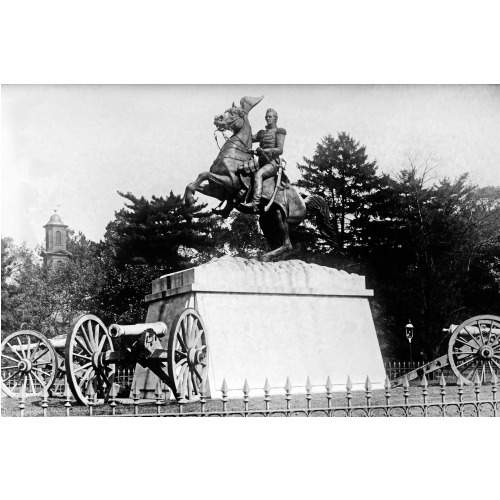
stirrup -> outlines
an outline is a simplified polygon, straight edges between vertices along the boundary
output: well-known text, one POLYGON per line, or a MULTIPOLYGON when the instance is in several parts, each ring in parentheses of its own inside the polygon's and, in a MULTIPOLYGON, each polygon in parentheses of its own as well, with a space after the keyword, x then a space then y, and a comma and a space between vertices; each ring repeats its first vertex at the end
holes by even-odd
POLYGON ((253 202, 248 202, 250 203, 241 203, 238 207, 239 210, 244 213, 250 214, 254 214, 258 213, 258 209, 254 206, 253 202))

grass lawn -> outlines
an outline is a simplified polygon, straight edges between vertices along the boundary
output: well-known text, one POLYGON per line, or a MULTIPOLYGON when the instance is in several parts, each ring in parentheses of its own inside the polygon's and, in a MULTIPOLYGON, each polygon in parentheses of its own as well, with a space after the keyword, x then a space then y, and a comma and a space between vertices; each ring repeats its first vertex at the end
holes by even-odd
MULTIPOLYGON (((6 397, 2 397, 1 404, 1 416, 6 417, 20 417, 19 405, 20 401, 6 397)), ((66 411, 64 398, 50 398, 48 401, 47 416, 66 416, 66 411)), ((41 405, 41 398, 28 398, 25 403, 24 415, 32 417, 43 416, 43 409, 41 405)), ((131 400, 118 400, 115 410, 117 415, 133 415, 135 410, 131 400)), ((332 393, 331 408, 339 408, 348 406, 345 392, 332 393)), ((419 386, 410 387, 409 404, 417 405, 423 403, 422 390, 419 386)), ((157 407, 154 401, 141 401, 138 407, 139 415, 151 414, 156 413, 157 407)), ((290 409, 307 409, 306 394, 293 395, 290 404, 290 409)), ((441 403, 441 396, 439 386, 428 386, 427 403, 441 403)), ((371 406, 386 405, 385 391, 381 390, 371 391, 371 406)), ((311 394, 311 408, 327 408, 326 394, 311 394)), ((362 391, 352 392, 352 399, 351 404, 353 408, 366 406, 366 394, 362 391)), ((286 401, 285 396, 272 396, 269 406, 270 410, 286 409, 286 401)), ((404 401, 402 388, 391 389, 390 405, 402 405, 404 401)), ((243 399, 229 399, 227 403, 227 411, 244 412, 244 406, 243 399)), ((221 412, 223 407, 222 400, 207 400, 205 407, 205 412, 221 412)), ((162 403, 160 409, 161 413, 179 413, 179 403, 172 401, 162 403)), ((70 416, 89 416, 89 407, 77 405, 73 400, 70 416)), ((265 403, 263 398, 250 398, 248 410, 265 410, 265 403)), ((458 401, 457 386, 446 386, 446 403, 458 401)), ((109 404, 97 404, 92 410, 94 415, 102 415, 111 414, 111 408, 109 404)), ((197 412, 201 411, 201 404, 197 402, 182 404, 182 413, 197 412)), ((474 387, 463 387, 463 401, 475 401, 474 387)), ((492 394, 491 387, 481 387, 480 400, 492 400, 492 394)), ((429 415, 440 416, 439 407, 429 409, 429 415)), ((473 415, 473 407, 463 409, 465 414, 473 415)), ((313 413, 313 416, 325 416, 324 412, 313 413)), ((484 412, 485 416, 494 412, 486 410, 484 412)), ((336 412, 336 416, 342 416, 340 412, 336 412)), ((304 416, 303 412, 295 416, 304 416)), ((284 416, 282 413, 273 416, 284 416)))

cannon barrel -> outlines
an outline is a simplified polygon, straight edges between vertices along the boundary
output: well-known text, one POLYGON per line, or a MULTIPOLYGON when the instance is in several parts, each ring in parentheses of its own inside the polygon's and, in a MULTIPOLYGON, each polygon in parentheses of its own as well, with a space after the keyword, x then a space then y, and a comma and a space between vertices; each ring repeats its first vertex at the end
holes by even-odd
MULTIPOLYGON (((481 333, 480 329, 476 326, 472 325, 468 325, 462 330, 464 330, 469 334, 473 335, 477 335, 481 333)), ((500 330, 499 328, 491 327, 487 324, 485 324, 483 332, 490 332, 490 327, 491 329, 491 333, 496 335, 500 335, 500 330)), ((444 327, 443 332, 453 333, 455 330, 459 325, 452 324, 449 328, 445 328, 444 327)))
POLYGON ((163 336, 167 333, 168 329, 167 325, 163 322, 156 322, 152 323, 142 323, 131 325, 124 325, 112 324, 109 328, 109 332, 110 336, 114 338, 122 336, 134 336, 141 335, 145 330, 152 329, 159 337, 163 336))

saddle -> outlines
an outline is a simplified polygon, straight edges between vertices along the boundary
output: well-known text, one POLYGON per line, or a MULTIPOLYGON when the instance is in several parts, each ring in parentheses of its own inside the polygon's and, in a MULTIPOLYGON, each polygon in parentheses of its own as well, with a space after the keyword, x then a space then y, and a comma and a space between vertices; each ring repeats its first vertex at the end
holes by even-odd
MULTIPOLYGON (((239 171, 239 176, 243 186, 236 197, 242 200, 249 200, 253 195, 253 189, 252 174, 256 172, 259 169, 258 160, 253 157, 251 160, 243 162, 243 166, 239 171)), ((283 171, 280 184, 278 187, 274 202, 281 206, 286 214, 286 192, 290 185, 290 182, 285 172, 283 171)), ((263 180, 262 200, 263 199, 268 201, 272 199, 275 190, 277 179, 277 175, 263 180)))

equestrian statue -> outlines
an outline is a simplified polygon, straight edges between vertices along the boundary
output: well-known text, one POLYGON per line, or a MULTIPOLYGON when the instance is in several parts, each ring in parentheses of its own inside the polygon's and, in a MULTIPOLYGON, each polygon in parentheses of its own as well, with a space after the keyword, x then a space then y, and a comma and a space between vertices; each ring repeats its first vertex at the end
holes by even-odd
POLYGON ((307 210, 315 214, 320 234, 335 249, 339 249, 338 228, 330 223, 330 215, 328 205, 322 197, 313 194, 304 200, 290 183, 284 171, 285 161, 281 159, 286 133, 285 129, 277 127, 278 114, 274 109, 268 109, 266 113, 267 128, 253 135, 248 116, 249 112, 262 100, 264 96, 256 98, 243 96, 239 107, 234 104, 222 114, 215 116, 214 121, 217 131, 223 132, 230 131, 234 134, 227 139, 208 172, 202 172, 195 181, 186 187, 183 202, 188 207, 195 203, 194 193, 198 192, 217 199, 222 203, 213 212, 226 218, 234 208, 244 213, 254 213, 259 215, 259 225, 272 250, 258 258, 264 262, 279 260, 292 253, 292 246, 289 235, 289 228, 298 225, 304 220, 307 210), (259 146, 254 152, 252 142, 259 142, 259 146))

